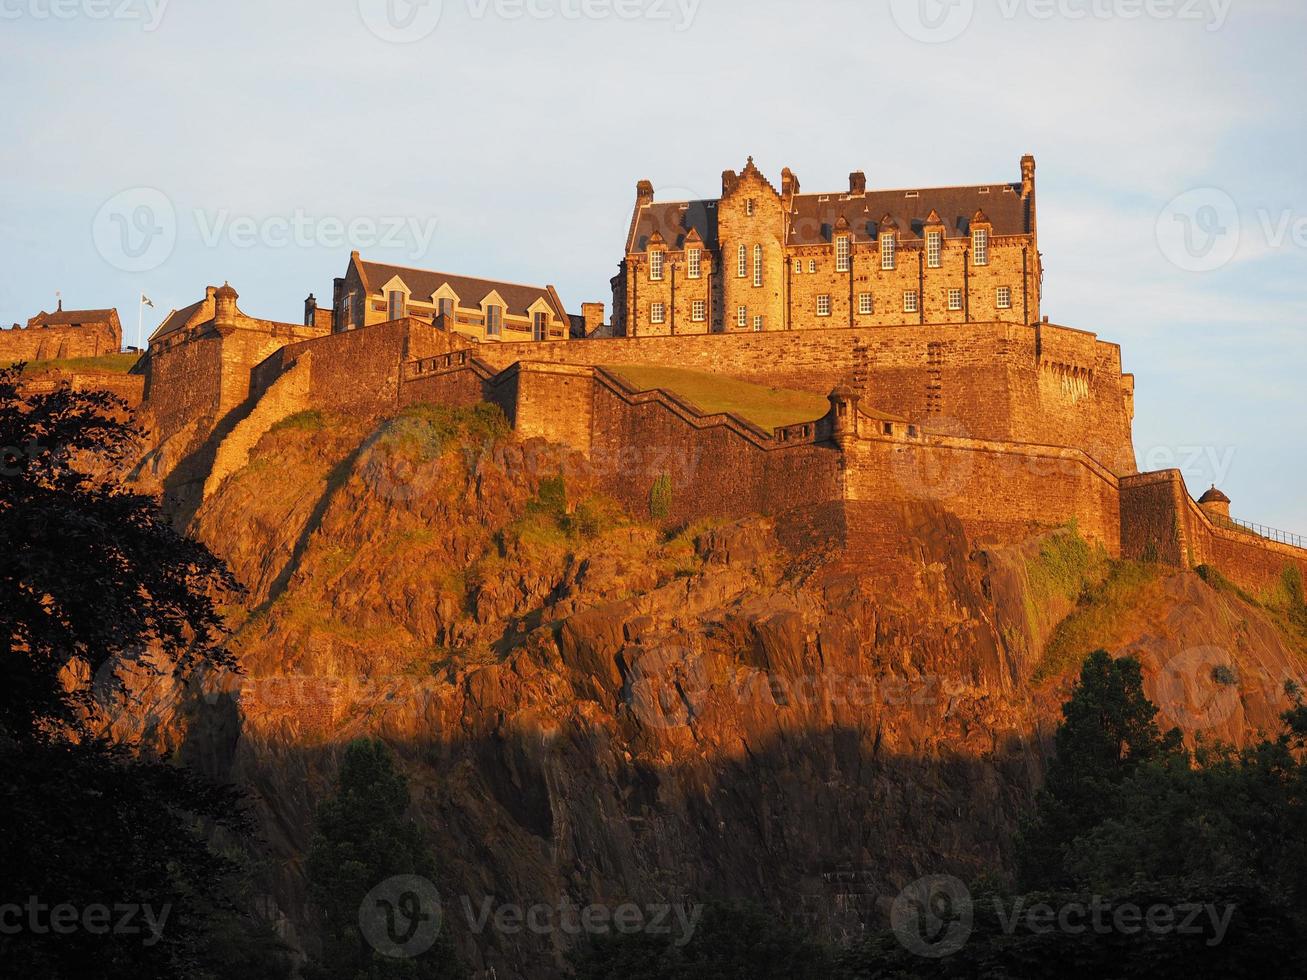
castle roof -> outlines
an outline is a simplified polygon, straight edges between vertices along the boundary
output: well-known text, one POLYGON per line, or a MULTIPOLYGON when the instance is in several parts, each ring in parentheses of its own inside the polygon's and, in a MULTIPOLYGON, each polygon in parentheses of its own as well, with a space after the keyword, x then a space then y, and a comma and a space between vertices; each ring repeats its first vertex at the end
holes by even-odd
POLYGON ((1227 504, 1231 503, 1230 498, 1213 485, 1199 500, 1199 504, 1220 503, 1227 504))
POLYGON ((1018 183, 930 189, 871 191, 864 195, 834 194, 802 194, 794 197, 788 245, 811 245, 829 243, 834 226, 843 218, 853 230, 855 241, 873 241, 877 236, 883 219, 891 217, 901 240, 922 239, 933 212, 942 220, 945 238, 963 238, 969 236, 973 217, 979 212, 987 215, 996 236, 1028 234, 1027 209, 1018 183))
POLYGON ((507 314, 524 317, 538 300, 544 300, 555 312, 560 319, 568 320, 568 315, 552 287, 519 284, 452 274, 433 270, 416 269, 360 260, 359 265, 366 290, 370 293, 378 292, 397 276, 409 290, 412 296, 427 300, 444 285, 449 285, 464 306, 475 307, 494 291, 505 301, 507 314))
POLYGON ((27 327, 66 326, 80 326, 86 324, 116 323, 119 319, 115 308, 91 310, 65 310, 61 308, 53 313, 42 312, 28 320, 27 327))
MULTIPOLYGON (((1020 184, 993 184, 914 190, 887 190, 851 195, 846 192, 795 195, 790 204, 788 246, 827 244, 841 219, 847 222, 856 242, 874 242, 885 218, 891 219, 902 240, 924 239, 924 228, 937 216, 947 238, 968 238, 974 216, 979 212, 988 218, 995 236, 1030 234, 1027 202, 1020 184)), ((655 231, 673 251, 683 249, 690 230, 695 229, 709 250, 719 249, 717 199, 682 202, 656 202, 638 207, 628 252, 645 252, 655 231)))

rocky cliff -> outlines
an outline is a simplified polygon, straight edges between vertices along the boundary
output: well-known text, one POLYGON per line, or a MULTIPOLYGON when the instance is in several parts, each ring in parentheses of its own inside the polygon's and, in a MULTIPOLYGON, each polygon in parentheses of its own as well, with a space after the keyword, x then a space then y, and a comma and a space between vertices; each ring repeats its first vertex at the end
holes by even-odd
POLYGON ((572 937, 559 930, 476 929, 466 913, 501 904, 641 904, 716 896, 750 898, 836 939, 854 934, 908 881, 929 873, 971 874, 1004 867, 1015 822, 1036 787, 1059 708, 1082 656, 1099 645, 1142 658, 1151 695, 1188 734, 1239 740, 1275 725, 1288 679, 1302 676, 1302 640, 1273 604, 1188 572, 1110 562, 1068 528, 1002 549, 967 540, 956 518, 927 503, 871 512, 849 507, 669 530, 620 511, 588 486, 584 460, 538 441, 517 442, 492 412, 418 407, 384 420, 302 413, 274 427, 206 501, 190 524, 250 588, 242 607, 230 609, 242 675, 198 677, 106 703, 116 731, 248 788, 263 826, 267 889, 297 943, 314 943, 302 871, 315 804, 327 787, 341 746, 357 736, 378 735, 395 748, 412 780, 414 813, 435 847, 448 927, 468 962, 500 979, 555 977, 572 937))

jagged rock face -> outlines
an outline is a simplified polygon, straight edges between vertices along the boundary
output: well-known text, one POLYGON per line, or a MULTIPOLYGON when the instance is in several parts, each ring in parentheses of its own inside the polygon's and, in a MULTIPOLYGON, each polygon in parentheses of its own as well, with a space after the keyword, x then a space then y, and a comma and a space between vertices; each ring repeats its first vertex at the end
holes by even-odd
MULTIPOLYGON (((878 514, 844 547, 785 548, 784 519, 701 526, 670 538, 643 522, 617 520, 591 499, 580 461, 541 443, 425 432, 410 418, 381 426, 349 420, 275 430, 196 515, 192 530, 227 560, 250 591, 232 642, 246 673, 238 678, 205 677, 157 702, 137 734, 249 789, 258 805, 270 868, 267 887, 302 943, 315 941, 301 872, 315 804, 330 782, 339 748, 359 735, 381 736, 397 750, 411 779, 414 812, 436 849, 448 926, 468 961, 502 979, 556 977, 571 935, 469 929, 485 898, 525 905, 676 901, 714 896, 752 898, 837 939, 856 933, 907 882, 926 873, 969 874, 1004 865, 1017 816, 1029 804, 1069 679, 1029 680, 1052 626, 1074 609, 1072 597, 1051 598, 1031 617, 1027 568, 1040 543, 977 550, 951 516, 926 504, 878 514), (564 476, 572 517, 540 515, 547 481, 564 476)), ((1166 670, 1177 654, 1217 647, 1252 681, 1238 685, 1235 704, 1178 719, 1234 739, 1272 725, 1285 700, 1269 680, 1299 674, 1297 655, 1260 613, 1183 572, 1164 579, 1125 648, 1143 659, 1151 691, 1179 692, 1198 675, 1166 670)), ((145 715, 131 707, 114 721, 124 736, 145 715)))

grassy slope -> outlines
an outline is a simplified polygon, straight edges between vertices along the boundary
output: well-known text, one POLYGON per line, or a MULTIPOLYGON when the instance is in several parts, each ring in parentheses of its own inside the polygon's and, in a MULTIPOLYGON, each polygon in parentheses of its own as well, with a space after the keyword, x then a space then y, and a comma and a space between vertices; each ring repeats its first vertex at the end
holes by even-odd
POLYGON ((116 353, 93 357, 59 359, 27 362, 24 374, 34 374, 51 370, 57 370, 71 372, 95 372, 127 374, 141 355, 135 353, 116 353))
POLYGON ((611 369, 640 390, 663 388, 692 403, 706 413, 731 412, 769 430, 775 427, 811 421, 823 417, 829 409, 828 400, 822 395, 799 390, 772 388, 703 372, 676 368, 636 365, 622 365, 611 369))

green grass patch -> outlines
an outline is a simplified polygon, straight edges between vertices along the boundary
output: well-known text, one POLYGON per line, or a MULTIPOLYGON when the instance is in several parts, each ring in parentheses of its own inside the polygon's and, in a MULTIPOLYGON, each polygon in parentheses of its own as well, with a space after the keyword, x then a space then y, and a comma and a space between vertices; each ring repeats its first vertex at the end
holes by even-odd
POLYGON ((1236 598, 1262 611, 1281 631, 1296 649, 1307 654, 1307 606, 1301 573, 1295 565, 1286 566, 1278 582, 1259 596, 1255 596, 1233 582, 1212 566, 1202 565, 1195 569, 1207 584, 1219 592, 1236 598))
POLYGON ((1027 563, 1027 586, 1024 597, 1027 620, 1037 636, 1042 635, 1055 625, 1050 619, 1056 600, 1076 601, 1081 595, 1087 583, 1100 581, 1106 573, 1108 558, 1101 546, 1092 546, 1079 533, 1074 523, 1065 530, 1051 536, 1041 544, 1039 556, 1027 563))
POLYGON ((1080 669, 1087 657, 1096 650, 1117 648, 1136 632, 1139 624, 1151 617, 1151 608, 1161 593, 1162 571, 1157 565, 1133 561, 1112 561, 1103 580, 1086 585, 1080 596, 1075 611, 1055 628, 1034 675, 1036 682, 1080 669))
POLYGON ((69 372, 89 372, 127 374, 140 358, 139 353, 113 353, 94 357, 69 358, 27 362, 23 374, 28 375, 54 370, 69 372))
POLYGON ((285 418, 275 423, 271 428, 270 432, 291 431, 318 432, 326 426, 326 420, 320 410, 313 409, 299 412, 285 418))
POLYGON ((377 442, 379 446, 410 459, 422 461, 437 458, 450 445, 494 441, 506 437, 511 429, 499 406, 483 402, 469 408, 421 403, 406 407, 396 416, 383 423, 377 442))
POLYGON ((765 429, 811 421, 824 417, 830 409, 826 396, 806 391, 769 387, 709 373, 679 368, 642 365, 615 366, 611 369, 634 387, 641 390, 665 389, 692 403, 704 413, 729 412, 744 418, 765 429))

